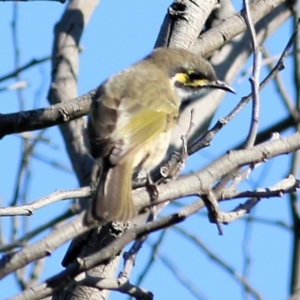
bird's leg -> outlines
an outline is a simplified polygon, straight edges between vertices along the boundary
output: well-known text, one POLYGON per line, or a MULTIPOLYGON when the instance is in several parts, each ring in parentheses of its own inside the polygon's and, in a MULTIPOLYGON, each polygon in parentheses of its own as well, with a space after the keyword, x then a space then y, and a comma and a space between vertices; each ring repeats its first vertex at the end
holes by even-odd
MULTIPOLYGON (((153 182, 153 181, 149 172, 145 172, 145 170, 139 170, 137 177, 141 181, 146 182, 142 185, 145 186, 149 193, 150 194, 151 202, 153 202, 157 200, 158 196, 157 184, 153 182), (142 181, 141 179, 142 177, 142 181)), ((155 216, 156 216, 155 211, 156 211, 155 206, 150 206, 148 209, 150 210, 148 214, 147 221, 145 222, 149 222, 153 220, 154 220, 155 216)))
POLYGON ((139 187, 144 186, 149 190, 152 200, 154 201, 156 200, 158 196, 157 183, 154 183, 151 177, 150 173, 142 169, 140 169, 135 173, 134 180, 141 183, 142 185, 139 187))
POLYGON ((153 181, 149 172, 146 173, 147 178, 146 187, 151 191, 151 195, 152 201, 153 201, 157 200, 158 196, 157 184, 153 182, 153 181))

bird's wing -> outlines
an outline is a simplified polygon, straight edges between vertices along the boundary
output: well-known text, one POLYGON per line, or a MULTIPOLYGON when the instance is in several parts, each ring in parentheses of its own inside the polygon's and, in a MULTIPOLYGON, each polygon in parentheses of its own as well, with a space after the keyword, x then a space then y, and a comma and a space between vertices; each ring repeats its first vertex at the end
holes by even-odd
POLYGON ((159 101, 159 99, 153 99, 152 103, 157 105, 154 107, 150 105, 145 105, 131 99, 122 99, 121 104, 118 108, 118 116, 115 129, 111 135, 111 140, 114 145, 110 157, 110 161, 114 164, 119 162, 130 153, 149 141, 156 138, 161 133, 174 126, 173 125, 177 116, 177 111, 171 104, 170 108, 164 101, 159 101))

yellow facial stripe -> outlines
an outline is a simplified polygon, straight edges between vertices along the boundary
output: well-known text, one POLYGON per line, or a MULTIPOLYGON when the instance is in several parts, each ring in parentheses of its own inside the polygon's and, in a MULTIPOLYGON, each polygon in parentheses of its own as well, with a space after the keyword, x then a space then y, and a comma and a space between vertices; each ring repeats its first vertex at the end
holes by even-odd
POLYGON ((206 86, 208 82, 206 79, 202 79, 192 80, 191 79, 189 75, 185 73, 178 73, 173 77, 173 81, 176 82, 178 82, 183 85, 193 87, 197 87, 206 86))
POLYGON ((173 78, 174 81, 177 82, 175 81, 179 82, 184 85, 188 82, 189 82, 189 76, 185 73, 177 73, 173 78))

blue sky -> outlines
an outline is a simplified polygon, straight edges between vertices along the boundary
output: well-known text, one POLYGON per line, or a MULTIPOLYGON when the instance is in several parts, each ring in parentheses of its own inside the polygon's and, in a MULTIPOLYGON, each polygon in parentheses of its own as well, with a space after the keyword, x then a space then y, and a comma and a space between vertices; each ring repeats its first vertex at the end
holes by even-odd
MULTIPOLYGON (((84 33, 80 43, 84 50, 80 56, 78 84, 78 95, 85 93, 99 85, 106 78, 143 57, 151 51, 168 7, 172 1, 168 0, 152 1, 131 1, 103 0, 94 13, 84 33)), ((218 236, 216 227, 208 222, 204 214, 187 219, 181 226, 198 237, 216 254, 241 274, 243 266, 243 251, 247 245, 252 257, 249 283, 266 299, 279 300, 288 298, 291 243, 291 236, 287 231, 259 223, 252 226, 250 237, 244 243, 245 229, 245 222, 241 220, 224 227, 224 236, 218 236)), ((175 231, 168 229, 160 251, 179 266, 180 274, 188 279, 209 299, 242 299, 242 288, 205 254, 175 231)), ((42 2, 19 3, 17 28, 20 53, 20 64, 23 65, 34 58, 39 59, 50 55, 53 41, 53 27, 63 13, 64 5, 54 2, 42 2)), ((53 140, 51 144, 40 144, 36 150, 37 158, 31 160, 31 178, 27 201, 33 201, 58 189, 72 189, 77 187, 77 181, 71 170, 71 165, 65 152, 61 136, 57 128, 49 128, 44 136, 53 140), (67 170, 59 170, 45 163, 45 159, 62 164, 67 170)), ((189 159, 185 172, 195 171, 240 142, 247 132, 250 118, 250 105, 218 134, 210 147, 196 154, 189 159)), ((15 175, 19 166, 20 138, 17 134, 6 137, 0 141, 0 198, 4 207, 12 200, 15 183, 15 175)), ((157 299, 196 299, 175 278, 172 272, 162 264, 158 255, 150 273, 146 277, 141 287, 151 290, 157 299)), ((47 95, 50 79, 50 63, 48 62, 21 73, 21 79, 28 81, 28 87, 23 90, 25 109, 47 106, 47 95)), ((13 4, 9 2, 0 3, 1 46, 0 51, 0 77, 14 70, 13 42, 11 32, 11 23, 13 16, 13 4)), ((258 181, 260 187, 274 184, 288 173, 290 157, 285 156, 277 159, 254 171, 250 178, 241 188, 252 189, 258 181)), ((273 85, 271 84, 261 94, 262 103, 260 128, 264 128, 287 114, 284 107, 278 99, 273 85)), ((262 201, 252 212, 253 216, 289 222, 289 214, 286 197, 262 201)), ((250 86, 246 77, 242 82, 236 80, 233 84, 238 96, 226 98, 217 112, 214 121, 228 113, 241 97, 249 93, 250 86)), ((30 218, 29 228, 33 228, 66 209, 70 201, 56 204, 38 211, 30 218)), ((271 55, 280 54, 290 35, 291 22, 288 22, 266 43, 271 55)), ((68 245, 63 245, 48 259, 41 279, 45 279, 62 269, 60 262, 68 245)), ((20 110, 15 91, 0 92, 0 113, 14 112, 20 110)), ((0 282, 0 299, 4 299, 17 293, 18 289, 13 276, 9 276, 0 282)), ((133 284, 148 259, 150 249, 146 243, 140 253, 132 277, 133 284)), ((286 69, 282 72, 289 94, 293 97, 292 83, 289 77, 292 72, 292 62, 287 58, 286 69)), ((5 228, 3 239, 7 239, 11 229, 11 225, 7 217, 1 225, 5 228)), ((231 209, 237 205, 239 201, 222 204, 222 208, 231 209)), ((0 82, 0 88, 13 84, 15 79, 0 82)), ((112 292, 111 299, 125 299, 124 295, 112 292)), ((157 232, 148 239, 153 244, 159 236, 157 232)), ((235 0, 234 4, 238 10, 241 6, 241 2, 235 0)), ((166 209, 165 214, 177 208, 173 206, 166 209)), ((251 66, 249 60, 244 70, 251 66)), ((266 70, 262 69, 262 76, 266 75, 266 70)), ((184 204, 189 200, 179 202, 184 204)), ((36 238, 44 236, 45 232, 36 238)))

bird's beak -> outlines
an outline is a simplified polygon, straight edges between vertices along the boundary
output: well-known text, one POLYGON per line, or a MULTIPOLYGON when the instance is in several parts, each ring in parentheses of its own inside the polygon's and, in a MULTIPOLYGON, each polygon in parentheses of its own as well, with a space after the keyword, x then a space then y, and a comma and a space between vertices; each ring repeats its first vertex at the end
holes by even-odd
POLYGON ((221 89, 225 91, 230 92, 235 94, 235 92, 233 88, 232 88, 224 82, 219 80, 217 80, 214 82, 209 84, 210 87, 213 88, 221 89))

